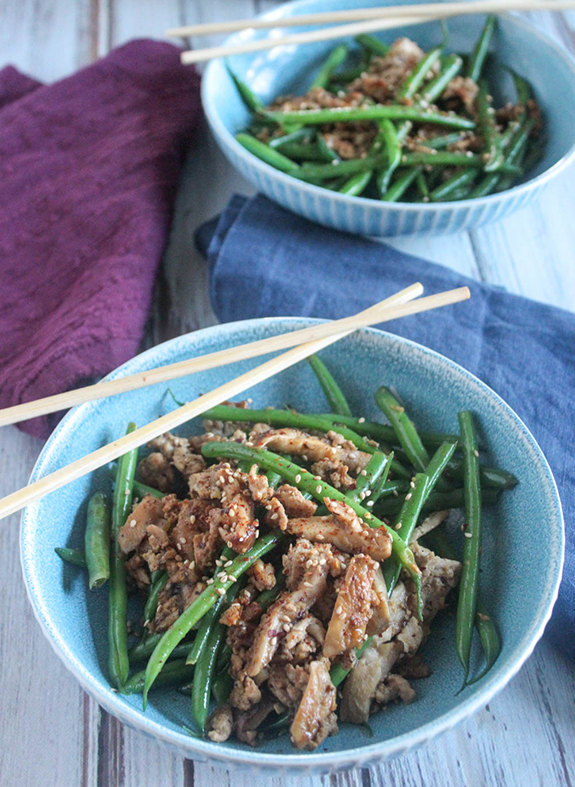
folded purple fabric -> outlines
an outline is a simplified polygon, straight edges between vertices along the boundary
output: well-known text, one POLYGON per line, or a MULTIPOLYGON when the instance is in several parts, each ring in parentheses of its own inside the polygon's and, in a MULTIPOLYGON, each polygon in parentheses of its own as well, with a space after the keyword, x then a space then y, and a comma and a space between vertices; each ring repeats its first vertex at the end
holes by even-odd
MULTIPOLYGON (((0 408, 66 390, 99 377, 137 353, 148 312, 156 270, 166 243, 180 167, 200 115, 199 76, 192 68, 181 66, 178 48, 164 43, 144 40, 131 42, 65 80, 45 87, 8 66, 0 72, 0 381, 0 408)), ((24 423, 23 428, 39 436, 47 436, 51 425, 46 418, 24 423)))

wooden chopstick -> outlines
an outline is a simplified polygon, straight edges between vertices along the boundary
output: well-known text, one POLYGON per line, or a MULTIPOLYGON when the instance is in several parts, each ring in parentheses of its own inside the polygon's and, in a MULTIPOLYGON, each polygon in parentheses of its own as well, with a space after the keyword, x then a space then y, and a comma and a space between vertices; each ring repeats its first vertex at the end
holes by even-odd
MULTIPOLYGON (((361 327, 358 321, 362 314, 365 320, 364 325, 373 324, 372 312, 379 314, 380 310, 378 305, 365 310, 357 315, 334 322, 332 321, 264 339, 149 370, 115 380, 105 381, 0 410, 0 427, 70 408, 79 404, 126 392, 150 385, 166 382, 184 376, 289 348, 307 342, 329 336, 345 328, 346 322, 361 327)), ((415 283, 397 294, 389 306, 405 303, 421 295, 424 287, 419 283, 415 283)))
MULTIPOLYGON (((328 346, 344 336, 365 325, 365 314, 360 312, 355 318, 346 318, 345 328, 341 330, 342 320, 331 324, 341 332, 297 346, 227 383, 121 438, 83 457, 18 491, 11 494, 0 500, 0 520, 50 493, 117 458, 127 452, 143 445, 147 442, 197 416, 219 403, 242 392, 328 346)), ((468 288, 462 287, 410 303, 396 305, 401 293, 394 295, 372 308, 372 324, 457 302, 471 297, 468 288)))
MULTIPOLYGON (((491 13, 512 10, 546 10, 555 11, 575 8, 575 0, 473 0, 473 2, 434 3, 409 6, 391 6, 386 9, 356 9, 363 11, 372 11, 369 20, 346 24, 336 24, 330 27, 303 33, 288 34, 279 38, 271 37, 230 45, 226 45, 182 52, 181 63, 188 64, 201 62, 220 57, 263 51, 280 46, 306 44, 369 33, 426 22, 463 14, 491 13)), ((252 20, 243 24, 248 30, 252 23, 258 27, 275 27, 276 20, 252 20)), ((333 13, 343 14, 343 11, 322 14, 323 23, 333 22, 333 13)), ((285 21, 284 27, 288 23, 303 24, 300 20, 305 17, 297 16, 285 21)), ((197 29, 198 25, 193 28, 178 28, 179 31, 197 29)), ((238 22, 229 22, 236 30, 238 22)), ((175 30, 168 31, 171 35, 175 34, 175 30)), ((335 22, 343 21, 340 16, 335 22)), ((317 19, 320 15, 312 15, 317 19)))
POLYGON ((287 17, 268 17, 189 25, 168 29, 164 35, 171 37, 199 36, 240 31, 247 29, 263 29, 340 23, 375 19, 379 18, 433 14, 437 11, 452 14, 496 13, 505 10, 534 10, 541 8, 548 10, 564 10, 571 7, 565 0, 545 0, 544 4, 535 0, 466 0, 462 2, 428 3, 420 3, 411 5, 385 6, 351 9, 311 14, 304 14, 287 17))

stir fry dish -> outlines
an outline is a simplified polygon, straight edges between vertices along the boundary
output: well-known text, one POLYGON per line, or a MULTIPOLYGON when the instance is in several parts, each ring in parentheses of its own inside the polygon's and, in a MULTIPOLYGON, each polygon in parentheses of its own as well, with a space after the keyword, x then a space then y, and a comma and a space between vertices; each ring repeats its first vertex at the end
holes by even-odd
POLYGON ((143 693, 144 709, 149 692, 168 687, 191 696, 191 733, 220 743, 231 737, 253 746, 266 737, 288 734, 296 749, 312 751, 344 723, 363 724, 391 703, 411 703, 417 695, 413 683, 431 675, 420 648, 432 634, 435 616, 458 596, 455 649, 463 667, 465 685, 481 678, 492 666, 501 650, 498 632, 478 593, 483 505, 494 504, 502 492, 518 483, 511 473, 482 464, 472 413, 459 413, 460 435, 418 431, 405 408, 389 388, 379 387, 374 397, 387 422, 377 422, 353 415, 343 392, 319 357, 309 361, 326 395, 331 412, 310 415, 290 409, 251 409, 249 401, 219 405, 204 414, 204 433, 186 438, 167 433, 149 443, 150 452, 139 459, 135 450, 118 460, 112 504, 97 490, 88 503, 84 550, 56 549, 63 559, 87 569, 90 590, 109 593, 109 677, 113 687, 124 694, 143 693), (463 554, 457 556, 444 523, 457 517, 457 509, 463 509, 463 554), (474 629, 485 656, 480 674, 469 673, 474 629))
POLYGON ((424 52, 413 40, 403 37, 388 46, 373 36, 357 36, 357 50, 342 44, 333 49, 304 96, 280 96, 267 108, 236 75, 229 71, 252 116, 248 129, 235 137, 246 149, 270 165, 302 181, 353 196, 362 196, 389 202, 440 202, 475 198, 506 190, 527 177, 542 154, 541 114, 528 81, 512 71, 516 92, 515 103, 509 102, 495 109, 489 83, 483 68, 496 23, 494 15, 489 17, 471 55, 447 54, 444 43, 424 52))

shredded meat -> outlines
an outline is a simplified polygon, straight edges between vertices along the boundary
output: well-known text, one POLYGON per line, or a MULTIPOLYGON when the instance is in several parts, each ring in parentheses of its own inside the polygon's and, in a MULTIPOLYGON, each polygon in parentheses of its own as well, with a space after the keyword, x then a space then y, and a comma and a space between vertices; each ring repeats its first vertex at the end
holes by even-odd
POLYGON ((379 565, 367 555, 356 555, 351 560, 339 589, 338 598, 328 628, 322 653, 331 660, 362 645, 366 636, 366 628, 372 613, 373 603, 373 593, 372 588, 379 565))
POLYGON ((121 527, 118 537, 118 541, 122 550, 126 554, 132 552, 138 547, 146 535, 146 530, 149 525, 156 525, 160 526, 165 525, 165 520, 163 514, 163 501, 151 495, 146 495, 140 502, 135 505, 125 524, 121 527))
POLYGON ((260 436, 255 444, 259 448, 265 447, 272 451, 293 455, 302 456, 304 461, 317 462, 325 459, 342 461, 356 476, 365 466, 370 459, 370 455, 357 449, 349 440, 335 446, 328 438, 308 435, 297 429, 284 428, 286 429, 270 430, 260 436))
POLYGON ((224 742, 229 738, 233 730, 233 714, 230 706, 224 705, 216 710, 208 722, 208 737, 215 742, 224 742))
POLYGON ((306 517, 313 516, 317 508, 317 506, 313 500, 306 499, 301 491, 295 487, 290 485, 284 484, 275 491, 275 497, 282 505, 288 517, 306 517))
POLYGON ((151 449, 160 453, 168 460, 172 463, 174 467, 186 477, 201 470, 205 465, 205 461, 201 455, 194 452, 188 439, 176 436, 169 432, 151 441, 148 445, 151 449))
POLYGON ((336 690, 331 681, 329 670, 329 662, 326 658, 311 662, 309 670, 309 679, 290 729, 291 740, 297 749, 314 750, 328 735, 337 733, 336 702, 336 690))
POLYGON ((326 516, 288 519, 286 526, 287 532, 314 542, 326 542, 332 544, 340 550, 351 554, 364 553, 378 561, 384 561, 391 553, 391 538, 385 527, 371 528, 365 524, 345 502, 332 500, 326 498, 324 502, 331 514, 326 516))
POLYGON ((140 461, 137 468, 138 476, 143 483, 164 492, 170 492, 174 485, 175 479, 174 468, 166 457, 161 452, 154 452, 149 455, 140 461))

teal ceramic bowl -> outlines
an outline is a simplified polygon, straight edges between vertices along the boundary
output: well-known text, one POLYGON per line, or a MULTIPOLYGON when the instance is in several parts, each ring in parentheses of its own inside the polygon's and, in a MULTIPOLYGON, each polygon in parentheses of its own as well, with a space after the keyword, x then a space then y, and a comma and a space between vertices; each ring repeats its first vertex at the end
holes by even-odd
MULTIPOLYGON (((231 742, 220 744, 191 738, 182 727, 189 723, 189 699, 172 690, 151 693, 147 713, 142 712, 141 696, 124 697, 110 690, 106 676, 106 590, 88 592, 83 572, 63 564, 54 553, 55 546, 82 546, 86 497, 94 490, 111 488, 108 467, 80 479, 25 509, 22 520, 21 549, 24 578, 36 617, 53 648, 88 693, 118 719, 166 743, 187 758, 219 761, 226 766, 301 773, 317 773, 373 764, 408 751, 459 723, 501 690, 528 657, 542 633, 555 601, 562 568, 563 540, 561 507, 551 472, 537 444, 522 422, 495 393, 458 365, 423 347, 379 330, 361 330, 324 351, 324 357, 336 373, 355 411, 367 417, 379 417, 372 394, 382 382, 397 388, 422 428, 455 432, 458 409, 471 408, 477 415, 482 437, 489 447, 491 461, 514 471, 521 482, 496 507, 486 511, 482 595, 496 617, 504 641, 501 656, 487 677, 458 694, 462 678, 454 647, 453 615, 440 615, 423 654, 434 672, 431 678, 417 682, 417 699, 410 705, 397 705, 371 718, 372 738, 361 728, 345 724, 313 754, 294 751, 287 737, 271 740, 255 749, 231 742), (533 560, 532 546, 534 535, 538 544, 537 560, 533 560)), ((157 385, 77 407, 64 418, 43 450, 31 477, 34 481, 123 434, 128 419, 143 425, 175 407, 165 385, 157 385)), ((218 326, 174 339, 133 359, 111 375, 115 378, 273 335, 310 324, 311 320, 287 318, 256 320, 218 326)), ((309 367, 305 362, 246 392, 258 407, 288 403, 303 410, 325 411, 326 403, 309 367)), ((177 399, 189 400, 258 364, 253 360, 169 383, 177 399)))
MULTIPOLYGON (((548 38, 519 18, 502 14, 491 46, 496 64, 489 76, 498 105, 514 98, 512 82, 504 67, 510 66, 531 82, 545 117, 548 137, 545 154, 526 181, 504 192, 477 199, 433 204, 391 203, 345 195, 305 183, 278 171, 248 152, 234 139, 234 134, 246 128, 249 116, 221 59, 212 61, 204 74, 202 89, 203 105, 211 128, 219 145, 230 162, 260 191, 286 208, 315 222, 344 231, 373 236, 443 234, 472 229, 503 218, 532 201, 575 157, 575 63, 548 38)), ((307 90, 316 71, 334 45, 334 41, 300 46, 281 46, 281 36, 311 28, 273 27, 268 30, 248 30, 231 36, 226 43, 241 43, 268 37, 277 38, 278 46, 269 51, 230 57, 231 66, 266 104, 279 95, 292 92, 300 95, 307 90)), ((396 0, 300 0, 284 4, 264 16, 270 20, 329 10, 398 4, 396 0)), ((486 19, 482 15, 456 17, 448 21, 449 51, 470 53, 486 19)), ((402 35, 409 36, 427 50, 444 40, 439 21, 386 31, 378 35, 387 43, 402 35)), ((399 0, 399 4, 411 4, 419 0, 399 0)))

